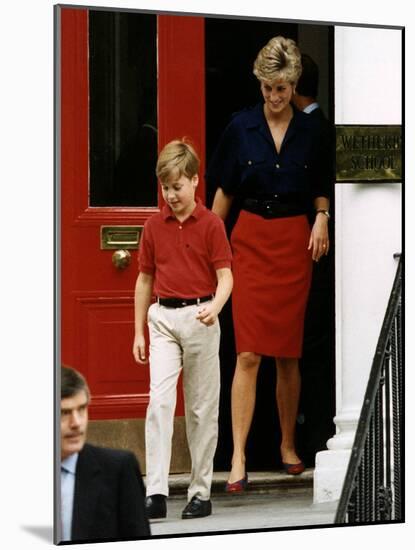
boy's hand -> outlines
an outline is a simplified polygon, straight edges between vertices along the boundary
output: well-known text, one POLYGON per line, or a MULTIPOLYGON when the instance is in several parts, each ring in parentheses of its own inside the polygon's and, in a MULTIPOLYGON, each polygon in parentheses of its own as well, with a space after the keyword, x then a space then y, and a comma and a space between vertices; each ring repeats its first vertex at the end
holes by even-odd
POLYGON ((219 312, 217 308, 213 303, 210 303, 198 310, 198 314, 196 317, 201 323, 207 326, 211 326, 216 322, 219 312))
POLYGON ((134 339, 133 348, 133 354, 136 362, 141 364, 145 364, 148 363, 148 358, 147 360, 145 351, 146 347, 146 344, 145 339, 143 335, 136 335, 134 339))

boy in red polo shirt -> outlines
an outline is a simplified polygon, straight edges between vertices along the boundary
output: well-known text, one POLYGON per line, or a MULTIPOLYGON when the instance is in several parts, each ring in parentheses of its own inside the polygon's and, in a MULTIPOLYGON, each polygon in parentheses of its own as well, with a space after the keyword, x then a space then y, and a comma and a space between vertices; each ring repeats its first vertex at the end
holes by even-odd
POLYGON ((183 519, 207 516, 211 514, 210 492, 213 469, 213 460, 217 442, 220 379, 219 366, 219 349, 220 331, 218 315, 231 293, 233 281, 231 270, 231 252, 222 220, 204 206, 194 195, 198 182, 199 159, 191 145, 184 141, 176 140, 166 145, 159 155, 156 169, 166 206, 145 223, 139 251, 139 272, 135 290, 135 336, 132 353, 138 363, 147 363, 144 330, 148 322, 150 341, 150 398, 146 418, 146 509, 150 519, 166 517, 166 505, 177 382, 180 373, 183 368, 186 429, 192 464, 191 478, 188 490, 188 503, 182 514, 183 519), (150 305, 153 292, 158 301, 150 305))

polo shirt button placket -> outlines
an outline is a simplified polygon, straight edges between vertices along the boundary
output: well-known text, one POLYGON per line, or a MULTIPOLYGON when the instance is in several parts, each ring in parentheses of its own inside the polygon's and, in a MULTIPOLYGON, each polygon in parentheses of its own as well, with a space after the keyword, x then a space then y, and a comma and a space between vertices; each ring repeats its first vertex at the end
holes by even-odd
POLYGON ((182 229, 183 231, 183 225, 179 224, 178 227, 179 231, 178 236, 178 242, 181 247, 183 244, 183 234, 182 229))

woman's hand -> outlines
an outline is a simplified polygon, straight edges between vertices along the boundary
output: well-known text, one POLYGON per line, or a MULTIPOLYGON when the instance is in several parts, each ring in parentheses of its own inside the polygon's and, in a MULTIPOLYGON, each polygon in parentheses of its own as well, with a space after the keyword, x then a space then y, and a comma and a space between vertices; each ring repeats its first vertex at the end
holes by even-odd
POLYGON ((321 257, 328 254, 330 245, 329 241, 328 230, 328 220, 327 216, 323 213, 317 213, 315 221, 311 231, 310 239, 309 241, 308 250, 312 250, 312 259, 317 262, 318 262, 321 257))

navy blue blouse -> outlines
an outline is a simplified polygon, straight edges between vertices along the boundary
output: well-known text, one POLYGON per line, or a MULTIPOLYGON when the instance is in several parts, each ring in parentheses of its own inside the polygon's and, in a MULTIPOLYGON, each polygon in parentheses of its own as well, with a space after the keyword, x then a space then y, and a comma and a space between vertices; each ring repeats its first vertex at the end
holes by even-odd
POLYGON ((330 181, 330 157, 327 140, 323 139, 318 126, 310 116, 295 109, 279 152, 277 151, 263 111, 263 104, 261 103, 254 107, 236 113, 224 131, 209 164, 206 177, 210 186, 222 188, 225 194, 246 198, 259 198, 276 194, 289 194, 294 193, 302 197, 307 201, 319 196, 329 197, 330 181))

